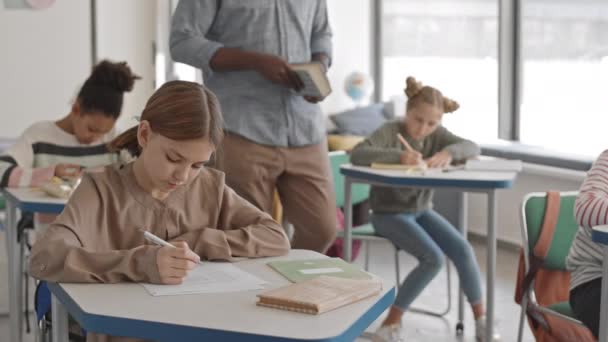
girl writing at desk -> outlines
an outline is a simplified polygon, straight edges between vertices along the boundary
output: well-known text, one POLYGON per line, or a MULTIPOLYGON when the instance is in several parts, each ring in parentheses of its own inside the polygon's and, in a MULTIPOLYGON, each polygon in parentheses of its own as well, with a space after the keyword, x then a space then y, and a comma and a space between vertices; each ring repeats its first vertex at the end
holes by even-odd
MULTIPOLYGON (((225 260, 235 257, 257 257, 282 255, 288 253, 289 243, 282 227, 269 216, 239 196, 225 184, 224 174, 205 166, 221 141, 223 124, 218 101, 214 94, 199 84, 181 81, 171 81, 159 88, 148 101, 142 113, 139 125, 125 132, 111 143, 113 150, 126 149, 137 157, 135 161, 122 167, 109 166, 99 173, 85 174, 81 183, 70 198, 64 210, 39 241, 33 246, 30 266, 31 274, 36 278, 57 282, 99 282, 110 283, 131 281, 164 284, 179 284, 200 259, 225 260), (177 248, 147 244, 140 228, 174 244, 177 248)), ((87 338, 94 341, 107 339, 89 333, 87 338)))
MULTIPOLYGON (((404 250, 418 259, 418 264, 402 283, 395 301, 382 325, 375 334, 378 341, 401 341, 401 319, 406 310, 441 269, 445 254, 456 266, 464 292, 472 308, 476 325, 475 333, 477 341, 484 341, 485 331, 485 310, 482 299, 480 272, 471 246, 453 225, 432 209, 432 189, 371 187, 370 200, 373 213, 372 222, 377 233, 393 242, 397 248, 404 250)), ((407 77, 405 90, 408 100, 404 119, 386 123, 353 149, 351 159, 352 163, 358 165, 370 165, 374 163, 387 163, 429 167, 446 167, 454 161, 460 161, 479 155, 480 149, 476 144, 453 134, 441 125, 443 114, 458 110, 459 104, 443 96, 439 90, 429 86, 424 86, 412 77, 407 77)))
MULTIPOLYGON (((15 143, 0 155, 0 187, 38 187, 50 181, 54 177, 77 180, 80 176, 83 168, 95 168, 118 161, 120 156, 108 150, 106 144, 116 136, 114 126, 121 113, 124 93, 132 90, 134 83, 139 77, 133 73, 125 61, 116 63, 105 60, 96 65, 87 79, 81 87, 69 113, 58 121, 41 121, 33 124, 25 130, 15 143)), ((37 213, 35 223, 39 228, 43 228, 54 219, 55 215, 37 213)), ((33 215, 25 212, 19 225, 20 229, 33 227, 33 215)))
POLYGON ((95 66, 91 74, 81 87, 69 113, 59 121, 42 121, 35 123, 25 130, 15 143, 0 155, 0 187, 17 187, 38 186, 56 176, 61 178, 80 176, 82 167, 98 167, 117 161, 116 153, 108 151, 106 144, 115 137, 114 126, 121 113, 124 92, 132 91, 135 80, 139 79, 124 62, 115 63, 105 60, 95 66))

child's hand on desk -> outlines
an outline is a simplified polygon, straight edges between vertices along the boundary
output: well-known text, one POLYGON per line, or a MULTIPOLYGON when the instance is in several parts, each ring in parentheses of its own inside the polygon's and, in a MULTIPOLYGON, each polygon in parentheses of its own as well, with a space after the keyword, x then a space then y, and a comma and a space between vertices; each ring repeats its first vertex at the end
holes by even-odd
POLYGON ((401 164, 408 165, 418 165, 423 163, 422 156, 422 154, 414 150, 410 150, 406 149, 401 153, 400 158, 401 164))
POLYGON ((181 284, 183 280, 187 275, 189 271, 196 267, 200 260, 200 257, 190 249, 187 243, 183 241, 171 242, 176 248, 164 246, 159 249, 156 260, 161 283, 172 285, 181 284))
POLYGON ((57 164, 55 167, 55 171, 54 175, 60 178, 75 178, 80 177, 82 172, 82 168, 80 165, 72 164, 57 164))
POLYGON ((426 162, 429 168, 443 168, 447 167, 451 164, 452 160, 452 157, 450 153, 446 151, 441 151, 426 160, 426 162))

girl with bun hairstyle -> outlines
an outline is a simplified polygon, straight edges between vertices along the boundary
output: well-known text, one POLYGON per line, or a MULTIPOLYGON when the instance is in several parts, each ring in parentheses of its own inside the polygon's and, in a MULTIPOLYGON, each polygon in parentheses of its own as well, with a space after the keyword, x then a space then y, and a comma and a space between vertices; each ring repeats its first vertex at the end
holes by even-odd
MULTIPOLYGON (((480 272, 472 247, 452 224, 432 209, 432 189, 376 187, 372 186, 370 196, 371 207, 373 211, 372 222, 377 233, 393 242, 395 246, 416 257, 419 263, 407 276, 401 285, 394 303, 381 326, 374 335, 376 341, 402 341, 401 319, 412 303, 442 268, 445 254, 453 262, 458 272, 464 292, 471 306, 475 320, 475 332, 477 341, 485 342, 485 309, 483 305, 480 272)), ((370 165, 375 162, 425 166, 442 168, 459 161, 478 156, 481 150, 476 144, 453 134, 441 125, 443 114, 453 112, 459 108, 458 103, 444 96, 438 89, 423 85, 412 77, 407 77, 405 93, 408 97, 405 118, 386 123, 353 149, 351 159, 354 165, 370 165)))
POLYGON ((59 121, 41 121, 33 124, 23 132, 16 142, 0 155, 0 187, 23 187, 38 186, 48 181, 54 176, 61 177, 80 177, 81 169, 102 166, 118 160, 116 153, 109 151, 106 145, 115 137, 114 126, 121 112, 124 93, 132 90, 134 83, 139 77, 132 72, 126 62, 115 63, 105 60, 97 64, 88 78, 81 87, 69 113, 59 121))

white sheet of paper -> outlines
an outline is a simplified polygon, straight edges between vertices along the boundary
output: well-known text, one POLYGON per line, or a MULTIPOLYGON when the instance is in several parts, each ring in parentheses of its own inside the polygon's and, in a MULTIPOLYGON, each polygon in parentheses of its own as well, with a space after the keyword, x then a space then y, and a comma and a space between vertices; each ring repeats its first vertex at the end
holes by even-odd
POLYGON ((144 288, 153 296, 176 295, 186 294, 209 293, 232 292, 245 291, 257 289, 262 289, 267 282, 253 275, 242 270, 230 263, 224 262, 206 262, 192 270, 180 285, 160 285, 143 283, 144 288))

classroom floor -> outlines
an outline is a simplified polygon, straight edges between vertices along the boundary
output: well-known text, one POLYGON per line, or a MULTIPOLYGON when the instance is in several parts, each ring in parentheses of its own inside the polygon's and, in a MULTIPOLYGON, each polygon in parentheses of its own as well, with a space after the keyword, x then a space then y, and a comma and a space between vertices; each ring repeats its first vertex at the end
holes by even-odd
MULTIPOLYGON (((452 311, 443 318, 437 318, 426 315, 414 313, 405 314, 403 322, 404 326, 403 341, 429 341, 436 342, 459 341, 474 342, 474 327, 471 313, 467 306, 465 313, 465 332, 464 337, 455 337, 455 325, 457 321, 457 309, 456 284, 452 290, 453 296, 452 311)), ((519 316, 519 308, 513 301, 514 284, 518 258, 516 251, 499 248, 497 256, 496 305, 497 328, 502 336, 502 341, 508 342, 516 341, 519 316)), ((372 245, 370 272, 391 280, 395 279, 393 262, 392 249, 388 244, 379 243, 372 245)), ((429 307, 443 309, 446 304, 446 273, 444 269, 414 304, 418 307, 429 307)), ((0 342, 9 342, 8 329, 8 293, 6 281, 0 281, 0 342)), ((486 258, 485 247, 484 243, 472 242, 482 270, 482 279, 485 289, 485 262, 486 258)), ((7 279, 4 234, 0 232, 0 279, 7 279)), ((402 277, 415 265, 415 260, 401 252, 402 277)), ((524 335, 524 341, 534 341, 527 325, 524 335)), ((367 331, 373 331, 383 321, 381 316, 367 331)), ((24 342, 35 341, 33 333, 24 335, 24 342)), ((362 252, 357 261, 362 265, 364 260, 362 252)), ((360 337, 356 342, 364 342, 369 340, 360 337)), ((458 279, 452 267, 454 277, 451 279, 458 279)))

